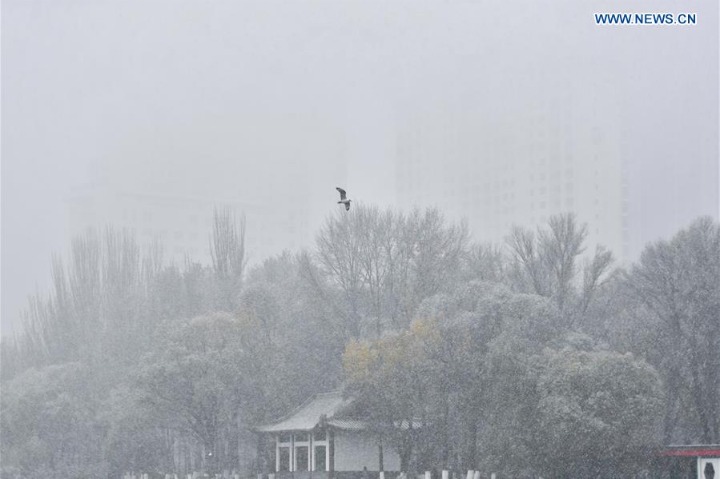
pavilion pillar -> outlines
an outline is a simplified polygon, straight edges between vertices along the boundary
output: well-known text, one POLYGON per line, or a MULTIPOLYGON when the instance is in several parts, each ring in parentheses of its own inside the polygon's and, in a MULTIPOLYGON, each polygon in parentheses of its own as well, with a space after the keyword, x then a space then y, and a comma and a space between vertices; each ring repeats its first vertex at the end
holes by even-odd
POLYGON ((329 456, 328 479, 335 479, 335 433, 334 428, 328 428, 328 450, 329 456))
POLYGON ((263 452, 263 438, 261 433, 256 433, 256 437, 257 441, 256 446, 256 462, 257 468, 256 472, 259 478, 260 479, 262 475, 265 471, 264 470, 264 464, 265 460, 263 452))

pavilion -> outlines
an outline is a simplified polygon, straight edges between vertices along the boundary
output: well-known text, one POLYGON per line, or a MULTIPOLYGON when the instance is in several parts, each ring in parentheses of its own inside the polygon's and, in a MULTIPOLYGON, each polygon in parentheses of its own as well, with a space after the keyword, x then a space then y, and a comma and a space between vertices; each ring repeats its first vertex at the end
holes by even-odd
POLYGON ((377 479, 379 471, 400 471, 400 458, 398 453, 390 448, 384 448, 382 438, 371 430, 364 420, 352 416, 353 399, 344 398, 340 390, 326 393, 316 394, 287 416, 275 422, 256 427, 255 431, 263 435, 274 448, 274 459, 269 466, 279 479, 290 477, 297 479, 307 478, 330 479, 377 479))

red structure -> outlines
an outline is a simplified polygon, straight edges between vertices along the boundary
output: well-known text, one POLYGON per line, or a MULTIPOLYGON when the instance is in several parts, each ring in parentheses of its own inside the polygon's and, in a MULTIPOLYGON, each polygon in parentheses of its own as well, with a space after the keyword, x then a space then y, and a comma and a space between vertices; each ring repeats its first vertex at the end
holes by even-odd
POLYGON ((661 453, 661 461, 662 477, 670 479, 720 479, 720 444, 713 445, 681 445, 667 446, 661 453))

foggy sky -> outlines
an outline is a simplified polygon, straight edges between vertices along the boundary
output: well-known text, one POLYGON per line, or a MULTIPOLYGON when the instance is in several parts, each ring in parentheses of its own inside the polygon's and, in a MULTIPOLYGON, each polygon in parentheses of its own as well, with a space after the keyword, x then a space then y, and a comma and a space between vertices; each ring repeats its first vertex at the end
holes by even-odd
POLYGON ((599 89, 616 91, 624 154, 634 157, 630 171, 634 217, 647 214, 654 231, 670 234, 684 225, 665 220, 663 208, 652 208, 673 193, 672 205, 682 218, 717 213, 717 197, 709 201, 715 208, 683 203, 683 190, 692 189, 698 169, 685 169, 681 157, 699 155, 717 177, 718 126, 718 9, 716 0, 646 2, 556 1, 473 1, 457 0, 372 2, 350 1, 64 1, 3 0, 2 5, 2 329, 12 328, 30 293, 48 290, 51 251, 65 252, 68 240, 65 200, 86 183, 178 195, 238 195, 249 201, 269 202, 327 194, 328 206, 309 212, 317 224, 335 207, 335 186, 344 185, 355 198, 385 206, 405 206, 394 192, 394 132, 400 117, 396 110, 406 103, 443 105, 463 101, 491 116, 508 116, 539 96, 560 97, 569 92, 581 102, 583 93, 599 89), (699 25, 684 27, 599 27, 594 24, 592 12, 697 12, 699 25), (297 182, 299 171, 318 171, 297 182))

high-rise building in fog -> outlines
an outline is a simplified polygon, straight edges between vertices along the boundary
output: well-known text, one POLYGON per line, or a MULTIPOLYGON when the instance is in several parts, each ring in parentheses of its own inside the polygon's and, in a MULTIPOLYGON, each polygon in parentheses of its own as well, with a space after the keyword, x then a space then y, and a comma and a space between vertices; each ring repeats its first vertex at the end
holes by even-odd
POLYGON ((260 261, 285 249, 297 250, 311 239, 312 233, 308 217, 307 204, 297 200, 285 208, 278 208, 272 203, 251 203, 229 198, 186 197, 139 192, 128 192, 109 189, 105 187, 87 187, 67 200, 69 233, 74 237, 90 229, 98 230, 107 227, 131 233, 141 246, 158 242, 163 246, 164 258, 181 265, 186 258, 206 264, 210 262, 210 237, 213 226, 213 213, 216 208, 228 208, 238 223, 244 218, 246 225, 246 251, 251 261, 260 261))
POLYGON ((195 261, 209 262, 209 236, 212 230, 213 209, 228 207, 238 220, 244 216, 246 223, 246 251, 250 262, 257 263, 286 249, 294 251, 311 245, 316 232, 328 211, 332 211, 337 193, 334 188, 346 181, 345 143, 339 126, 331 125, 318 114, 304 122, 292 116, 264 110, 257 104, 253 110, 244 111, 237 121, 215 121, 195 125, 192 129, 144 139, 133 145, 133 155, 121 149, 116 160, 98 171, 92 185, 78 189, 67 199, 69 234, 77 234, 88 228, 102 228, 108 225, 134 233, 140 244, 158 240, 163 244, 168 259, 182 262, 187 254, 195 261))
MULTIPOLYGON (((619 260, 635 260, 646 244, 661 238, 668 238, 699 216, 708 215, 718 219, 718 145, 707 141, 685 146, 675 144, 675 150, 660 145, 673 144, 661 137, 652 145, 641 142, 639 136, 622 121, 627 112, 611 92, 593 91, 572 95, 573 88, 567 88, 564 93, 551 97, 544 93, 531 100, 484 108, 482 100, 458 94, 456 101, 409 103, 398 109, 397 128, 396 186, 398 196, 408 205, 437 206, 454 219, 466 218, 475 240, 502 243, 514 224, 533 228, 546 222, 551 215, 570 212, 588 226, 588 244, 591 250, 598 244, 608 247, 619 260)), ((718 120, 710 118, 706 131, 697 133, 698 138, 710 138, 718 120)))
POLYGON ((512 100, 502 108, 484 109, 481 102, 466 97, 451 103, 404 107, 398 118, 396 184, 399 196, 409 203, 424 206, 436 205, 453 218, 466 218, 475 240, 501 243, 514 225, 533 227, 546 223, 550 216, 573 211, 580 221, 588 224, 588 242, 590 246, 601 244, 623 257, 627 248, 627 234, 624 223, 624 199, 622 158, 619 149, 619 133, 616 126, 610 122, 612 103, 588 96, 574 98, 570 92, 555 97, 539 96, 529 102, 513 105, 512 100))

